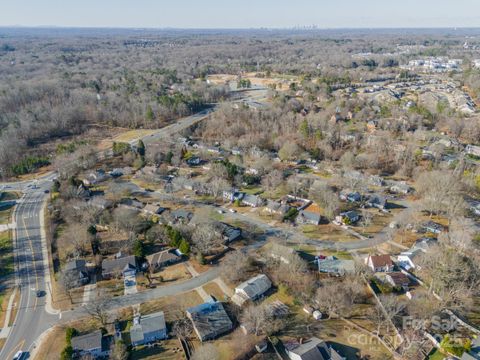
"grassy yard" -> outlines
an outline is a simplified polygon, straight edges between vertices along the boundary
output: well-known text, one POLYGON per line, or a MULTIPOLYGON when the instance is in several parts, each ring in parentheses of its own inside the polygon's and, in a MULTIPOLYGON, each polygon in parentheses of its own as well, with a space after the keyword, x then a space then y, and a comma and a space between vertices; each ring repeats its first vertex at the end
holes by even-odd
POLYGON ((132 360, 157 360, 155 359, 176 360, 185 359, 184 353, 178 340, 176 339, 172 339, 170 340, 165 340, 157 343, 152 347, 147 347, 143 346, 136 349, 131 352, 129 359, 132 360))
POLYGON ((223 301, 226 295, 223 292, 218 285, 214 282, 210 282, 203 286, 203 288, 207 294, 214 296, 217 300, 222 301, 223 301))
POLYGON ((10 201, 19 199, 21 195, 17 192, 0 192, 0 201, 10 201))
POLYGON ((304 225, 299 228, 305 236, 309 238, 321 240, 327 240, 341 242, 346 242, 355 241, 358 239, 335 226, 336 225, 328 224, 326 225, 304 225))
POLYGON ((0 276, 6 276, 12 274, 14 270, 14 264, 13 245, 10 231, 0 232, 0 276))
POLYGON ((3 209, 1 210, 0 211, 0 224, 6 224, 10 223, 12 211, 14 206, 12 205, 10 206, 1 208, 3 209))
POLYGON ((160 298, 144 303, 140 304, 140 313, 145 314, 152 313, 158 311, 164 311, 166 321, 170 322, 176 319, 179 315, 183 316, 186 308, 194 306, 203 303, 203 301, 196 291, 191 291, 186 293, 175 296, 171 296, 160 298))

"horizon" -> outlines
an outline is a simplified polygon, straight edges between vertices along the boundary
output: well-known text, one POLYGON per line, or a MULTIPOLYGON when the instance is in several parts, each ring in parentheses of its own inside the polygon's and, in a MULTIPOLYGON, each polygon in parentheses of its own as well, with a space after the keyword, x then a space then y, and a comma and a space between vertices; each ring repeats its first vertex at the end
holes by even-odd
POLYGON ((480 17, 470 15, 480 13, 480 4, 474 0, 423 0, 419 2, 415 0, 405 0, 401 3, 387 3, 376 0, 365 0, 361 3, 354 0, 341 0, 334 4, 322 1, 306 0, 298 0, 294 3, 285 1, 265 0, 258 2, 251 0, 245 0, 241 3, 217 0, 179 0, 174 3, 164 3, 163 1, 139 0, 134 3, 124 0, 104 0, 100 2, 92 0, 85 0, 80 3, 68 3, 57 0, 44 0, 40 3, 34 0, 4 3, 0 18, 0 26, 5 27, 115 28, 135 28, 158 29, 170 28, 183 29, 286 29, 315 26, 320 29, 367 28, 473 28, 480 27, 480 17))

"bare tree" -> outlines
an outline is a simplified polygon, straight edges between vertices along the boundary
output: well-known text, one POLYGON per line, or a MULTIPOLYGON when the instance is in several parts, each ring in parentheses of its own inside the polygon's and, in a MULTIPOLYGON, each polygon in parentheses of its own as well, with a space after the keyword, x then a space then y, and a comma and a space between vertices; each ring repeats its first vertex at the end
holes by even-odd
POLYGON ((251 268, 251 258, 245 253, 241 251, 230 252, 230 253, 226 255, 222 263, 222 276, 226 277, 229 281, 234 282, 245 280, 251 268))
POLYGON ((94 319, 101 323, 102 326, 106 326, 109 320, 110 303, 109 305, 110 297, 104 291, 97 296, 95 300, 87 303, 84 307, 84 311, 94 319))
POLYGON ((112 355, 111 355, 114 360, 128 360, 129 356, 128 352, 127 347, 123 341, 119 340, 114 343, 112 351, 112 355))
POLYGON ((327 218, 331 220, 335 218, 335 216, 338 211, 340 204, 338 197, 333 191, 326 183, 320 182, 314 182, 310 188, 309 197, 316 202, 324 209, 324 213, 327 218))

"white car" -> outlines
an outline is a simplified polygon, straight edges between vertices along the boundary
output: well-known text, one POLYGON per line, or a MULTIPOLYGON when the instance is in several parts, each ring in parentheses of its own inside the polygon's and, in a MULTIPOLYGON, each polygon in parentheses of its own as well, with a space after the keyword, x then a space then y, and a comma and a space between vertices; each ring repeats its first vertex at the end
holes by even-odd
POLYGON ((231 209, 228 210, 232 213, 236 213, 237 211, 236 210, 231 208, 231 209))
POLYGON ((13 360, 21 360, 23 359, 25 354, 27 354, 25 353, 27 352, 19 351, 14 355, 13 360))

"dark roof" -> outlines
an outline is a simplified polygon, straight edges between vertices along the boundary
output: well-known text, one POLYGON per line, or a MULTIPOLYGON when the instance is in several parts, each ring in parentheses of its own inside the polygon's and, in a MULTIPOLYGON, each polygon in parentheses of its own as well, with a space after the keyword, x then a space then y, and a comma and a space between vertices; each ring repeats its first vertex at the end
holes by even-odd
POLYGON ((230 330, 233 326, 233 324, 223 307, 222 303, 218 302, 207 302, 187 309, 187 314, 191 320, 197 334, 201 340, 214 338, 215 337, 230 330))
POLYGON ((86 267, 86 261, 82 259, 76 259, 78 260, 73 260, 65 264, 64 270, 65 272, 74 271, 85 271, 86 267))
POLYGON ((408 276, 401 272, 392 272, 387 274, 392 280, 395 285, 395 286, 399 286, 408 285, 410 282, 410 278, 409 280, 408 276))
POLYGON ((134 269, 138 268, 137 259, 135 256, 131 255, 132 256, 127 256, 114 259, 106 259, 102 261, 102 274, 109 274, 115 272, 122 272, 129 268, 134 269))
POLYGON ((330 358, 329 350, 325 342, 315 337, 313 337, 300 344, 287 344, 286 347, 288 351, 297 355, 297 357, 303 360, 329 360, 330 358))

